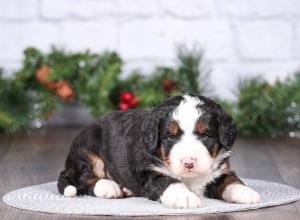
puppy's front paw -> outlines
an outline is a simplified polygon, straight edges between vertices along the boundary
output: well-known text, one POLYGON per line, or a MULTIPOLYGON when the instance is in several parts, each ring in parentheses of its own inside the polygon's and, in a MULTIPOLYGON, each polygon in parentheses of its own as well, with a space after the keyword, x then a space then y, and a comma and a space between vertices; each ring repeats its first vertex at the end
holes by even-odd
POLYGON ((98 180, 94 187, 94 193, 96 197, 105 198, 118 198, 123 196, 123 192, 120 187, 117 183, 111 180, 105 179, 101 179, 99 180, 98 180))
POLYGON ((166 205, 173 208, 197 208, 201 206, 201 202, 199 197, 195 194, 188 190, 188 189, 184 184, 180 183, 176 183, 172 184, 165 190, 160 198, 161 202, 166 205))
POLYGON ((229 202, 240 203, 246 204, 259 203, 260 201, 260 196, 257 192, 250 188, 244 185, 240 184, 232 184, 228 185, 222 195, 223 199, 229 202))

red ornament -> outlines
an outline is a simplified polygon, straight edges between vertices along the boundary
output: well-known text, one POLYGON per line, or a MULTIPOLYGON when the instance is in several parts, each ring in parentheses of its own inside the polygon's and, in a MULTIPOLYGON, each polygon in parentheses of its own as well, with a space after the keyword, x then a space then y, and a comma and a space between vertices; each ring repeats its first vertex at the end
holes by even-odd
POLYGON ((121 97, 122 102, 127 103, 129 103, 133 98, 133 94, 129 92, 122 92, 121 97))
POLYGON ((122 110, 126 110, 130 107, 126 104, 124 103, 121 103, 119 107, 121 111, 122 110))
POLYGON ((137 105, 138 104, 138 100, 136 98, 132 98, 129 103, 129 107, 131 108, 135 108, 137 105))

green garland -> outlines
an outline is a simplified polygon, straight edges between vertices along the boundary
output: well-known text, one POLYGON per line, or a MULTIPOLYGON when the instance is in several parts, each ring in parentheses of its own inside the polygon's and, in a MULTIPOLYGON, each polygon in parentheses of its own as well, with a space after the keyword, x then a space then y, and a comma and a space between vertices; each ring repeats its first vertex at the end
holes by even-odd
MULTIPOLYGON (((7 79, 2 76, 2 72, 0 69, 0 130, 10 133, 20 128, 26 128, 35 118, 45 118, 62 104, 59 96, 37 80, 36 74, 42 66, 47 66, 50 72, 48 79, 52 83, 67 81, 71 86, 75 94, 73 100, 79 102, 89 110, 95 118, 108 112, 118 109, 121 102, 121 93, 126 92, 133 94, 138 100, 137 108, 151 108, 167 97, 185 92, 191 92, 202 94, 209 90, 209 71, 202 64, 202 52, 198 50, 190 50, 181 46, 178 50, 177 66, 173 68, 166 66, 157 67, 151 75, 146 77, 140 71, 135 71, 126 78, 121 78, 121 71, 123 63, 122 59, 114 52, 105 52, 101 54, 97 54, 86 51, 82 53, 72 53, 53 48, 47 55, 34 48, 25 49, 22 68, 16 72, 13 79, 7 79)), ((215 98, 233 117, 237 124, 241 135, 251 136, 255 135, 264 136, 281 136, 289 134, 292 136, 300 130, 299 110, 300 102, 300 73, 296 73, 294 77, 281 81, 277 80, 273 86, 261 78, 244 79, 239 83, 237 102, 229 102, 215 98)))
MULTIPOLYGON (((112 103, 107 98, 113 88, 118 84, 120 71, 121 71, 122 61, 116 53, 106 52, 100 55, 90 53, 89 51, 82 53, 70 53, 54 48, 52 50, 48 55, 43 55, 38 49, 30 48, 25 51, 25 58, 23 64, 23 68, 17 73, 16 80, 25 85, 24 88, 25 92, 34 91, 36 99, 35 103, 46 99, 53 94, 36 80, 35 75, 38 70, 41 66, 46 66, 50 67, 50 71, 49 80, 56 81, 67 80, 71 84, 77 95, 77 99, 85 105, 91 112, 95 116, 103 114, 114 109, 113 108, 112 103)), ((53 110, 54 106, 58 102, 52 102, 45 111, 48 112, 53 110)))
POLYGON ((30 98, 24 94, 23 85, 19 84, 18 81, 11 79, 4 79, 2 70, 0 70, 0 95, 1 99, 0 106, 0 129, 6 129, 12 127, 23 119, 29 113, 30 109, 30 98))
POLYGON ((234 115, 240 131, 242 135, 253 136, 251 135, 264 136, 283 136, 289 134, 293 137, 297 131, 300 131, 300 122, 299 118, 300 114, 300 73, 296 73, 292 78, 288 78, 282 82, 278 80, 272 85, 260 78, 247 79, 240 82, 237 106, 237 111, 234 115))
POLYGON ((34 48, 29 48, 24 51, 24 58, 22 68, 15 73, 15 78, 10 80, 5 79, 1 76, 1 85, 0 89, 1 99, 4 98, 3 107, 0 112, 0 129, 7 131, 7 129, 12 132, 18 128, 27 127, 34 118, 45 118, 57 108, 61 103, 58 96, 43 85, 37 79, 36 74, 42 66, 47 66, 50 70, 48 80, 54 82, 66 81, 70 83, 75 93, 75 100, 86 106, 94 117, 98 117, 104 114, 119 108, 120 98, 121 93, 125 91, 133 93, 138 98, 138 107, 149 108, 157 104, 167 97, 185 91, 200 93, 205 90, 205 87, 199 87, 197 81, 203 80, 202 73, 199 69, 202 58, 202 52, 190 51, 183 47, 178 50, 178 67, 173 69, 165 66, 159 67, 154 72, 151 77, 144 77, 142 73, 135 72, 125 79, 120 78, 123 61, 115 52, 105 52, 101 54, 95 54, 88 51, 81 53, 72 53, 54 48, 53 47, 49 54, 44 54, 40 51, 34 48), (164 91, 162 84, 163 80, 167 80, 174 84, 176 87, 169 91, 164 91), (18 111, 11 112, 11 109, 18 109, 18 111), (9 97, 14 95, 14 99, 9 97))

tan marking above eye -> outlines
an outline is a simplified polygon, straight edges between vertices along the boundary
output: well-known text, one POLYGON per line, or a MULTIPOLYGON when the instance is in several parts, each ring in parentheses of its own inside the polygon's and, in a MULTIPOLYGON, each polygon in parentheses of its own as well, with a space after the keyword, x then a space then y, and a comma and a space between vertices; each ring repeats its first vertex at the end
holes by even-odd
POLYGON ((173 123, 172 121, 169 127, 169 132, 174 135, 177 135, 179 130, 179 128, 177 122, 173 121, 173 123))
POLYGON ((198 123, 197 121, 196 127, 196 131, 198 134, 202 134, 205 133, 208 128, 208 126, 205 122, 199 121, 198 123))

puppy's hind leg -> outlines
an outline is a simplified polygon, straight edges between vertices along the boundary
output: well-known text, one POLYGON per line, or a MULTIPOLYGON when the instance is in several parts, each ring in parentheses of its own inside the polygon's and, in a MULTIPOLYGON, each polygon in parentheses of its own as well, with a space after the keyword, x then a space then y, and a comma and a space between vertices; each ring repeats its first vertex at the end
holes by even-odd
MULTIPOLYGON (((105 198, 118 198, 123 197, 123 192, 120 186, 107 175, 107 172, 105 172, 105 166, 103 160, 97 155, 93 154, 89 154, 89 160, 91 161, 93 174, 95 176, 92 178, 86 179, 85 182, 86 183, 93 189, 93 193, 96 197, 105 198)), ((91 192, 88 193, 91 194, 91 192)))

